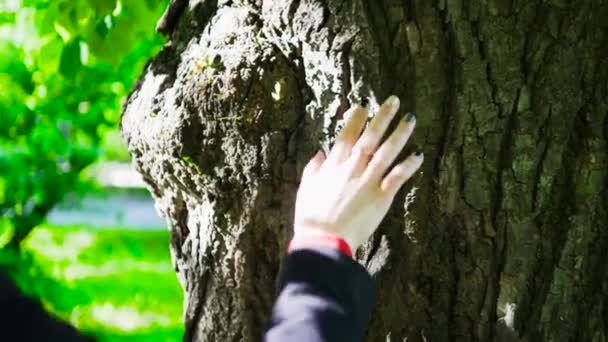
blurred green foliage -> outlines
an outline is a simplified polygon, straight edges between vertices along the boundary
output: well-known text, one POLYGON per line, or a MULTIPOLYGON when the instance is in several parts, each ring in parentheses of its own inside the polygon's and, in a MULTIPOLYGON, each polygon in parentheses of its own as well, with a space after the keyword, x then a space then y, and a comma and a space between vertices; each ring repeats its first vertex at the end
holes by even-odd
POLYGON ((121 104, 147 60, 162 47, 165 40, 154 32, 155 25, 169 1, 139 0, 2 0, 0 4, 0 237, 0 245, 18 247, 19 243, 36 225, 40 224, 50 209, 62 199, 65 193, 80 189, 79 173, 99 157, 104 144, 110 147, 110 155, 124 159, 115 129, 119 120, 121 104))
POLYGON ((159 342, 181 340, 184 330, 181 319, 183 295, 175 273, 172 267, 169 252, 169 233, 166 229, 151 231, 138 231, 121 228, 101 229, 97 227, 57 227, 43 224, 24 241, 21 256, 16 256, 9 250, 0 250, 0 268, 5 269, 26 294, 41 301, 47 311, 72 324, 85 334, 97 337, 100 342, 152 341, 159 342))

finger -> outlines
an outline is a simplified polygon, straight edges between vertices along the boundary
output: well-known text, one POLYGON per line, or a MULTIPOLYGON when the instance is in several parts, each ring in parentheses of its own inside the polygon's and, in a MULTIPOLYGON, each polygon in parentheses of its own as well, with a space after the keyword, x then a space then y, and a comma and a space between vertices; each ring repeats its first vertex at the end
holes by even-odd
POLYGON ((423 161, 424 157, 422 153, 418 152, 411 155, 405 160, 395 166, 382 181, 380 187, 382 192, 392 199, 405 182, 419 169, 423 161))
POLYGON ((398 110, 400 103, 399 98, 393 95, 386 100, 356 143, 354 147, 361 148, 364 152, 364 154, 371 156, 375 151, 385 132, 398 110))
POLYGON ((326 158, 325 157, 325 153, 322 151, 318 151, 309 162, 308 162, 303 171, 302 178, 309 177, 307 176, 315 173, 319 170, 326 158))
POLYGON ((375 153, 368 165, 363 174, 364 178, 369 181, 374 181, 381 178, 384 173, 393 162, 401 151, 411 135, 415 126, 415 116, 411 113, 410 113, 400 121, 397 127, 390 136, 375 153))
POLYGON ((347 177, 357 177, 361 175, 372 157, 372 156, 367 154, 362 148, 355 146, 352 150, 351 154, 346 165, 346 173, 347 177))
POLYGON ((355 105, 348 110, 344 115, 346 119, 346 123, 345 125, 339 134, 328 157, 332 161, 340 162, 346 159, 350 154, 353 146, 359 137, 368 117, 368 113, 366 109, 358 105, 355 105))

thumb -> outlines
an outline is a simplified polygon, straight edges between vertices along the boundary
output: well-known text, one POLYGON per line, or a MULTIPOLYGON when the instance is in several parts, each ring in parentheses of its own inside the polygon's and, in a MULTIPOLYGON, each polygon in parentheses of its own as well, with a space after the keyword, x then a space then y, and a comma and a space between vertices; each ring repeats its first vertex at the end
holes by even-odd
POLYGON ((318 171, 325 160, 326 158, 325 153, 321 150, 319 150, 308 163, 305 167, 303 171, 303 178, 310 174, 314 174, 318 171))

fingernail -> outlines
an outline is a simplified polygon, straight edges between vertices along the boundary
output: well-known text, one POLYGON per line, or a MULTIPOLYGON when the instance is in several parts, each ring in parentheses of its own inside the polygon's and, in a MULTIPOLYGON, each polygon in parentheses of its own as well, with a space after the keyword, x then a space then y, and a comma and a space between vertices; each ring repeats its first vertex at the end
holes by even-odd
POLYGON ((406 119, 408 123, 413 123, 416 119, 415 113, 411 112, 407 114, 407 118, 406 119))
POLYGON ((423 153, 418 151, 419 152, 415 152, 415 156, 418 157, 422 157, 423 155, 423 153))
POLYGON ((398 97, 394 95, 391 95, 386 101, 386 102, 391 108, 395 109, 399 107, 400 103, 400 101, 398 97))

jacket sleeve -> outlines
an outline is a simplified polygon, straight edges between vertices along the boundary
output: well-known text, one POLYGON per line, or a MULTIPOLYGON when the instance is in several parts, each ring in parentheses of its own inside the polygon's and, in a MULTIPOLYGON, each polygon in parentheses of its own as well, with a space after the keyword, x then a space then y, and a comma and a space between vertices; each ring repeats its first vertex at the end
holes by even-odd
POLYGON ((279 278, 278 290, 279 294, 274 306, 271 320, 263 339, 264 342, 290 341, 295 342, 304 341, 308 342, 363 341, 368 323, 375 300, 375 285, 369 273, 356 261, 335 249, 321 247, 294 250, 284 258, 279 278))
POLYGON ((0 273, 0 328, 3 337, 2 342, 5 337, 7 341, 20 341, 27 342, 31 341, 68 342, 93 342, 94 340, 81 334, 74 328, 70 325, 59 320, 47 313, 39 302, 29 298, 23 294, 11 280, 7 275, 0 273))

